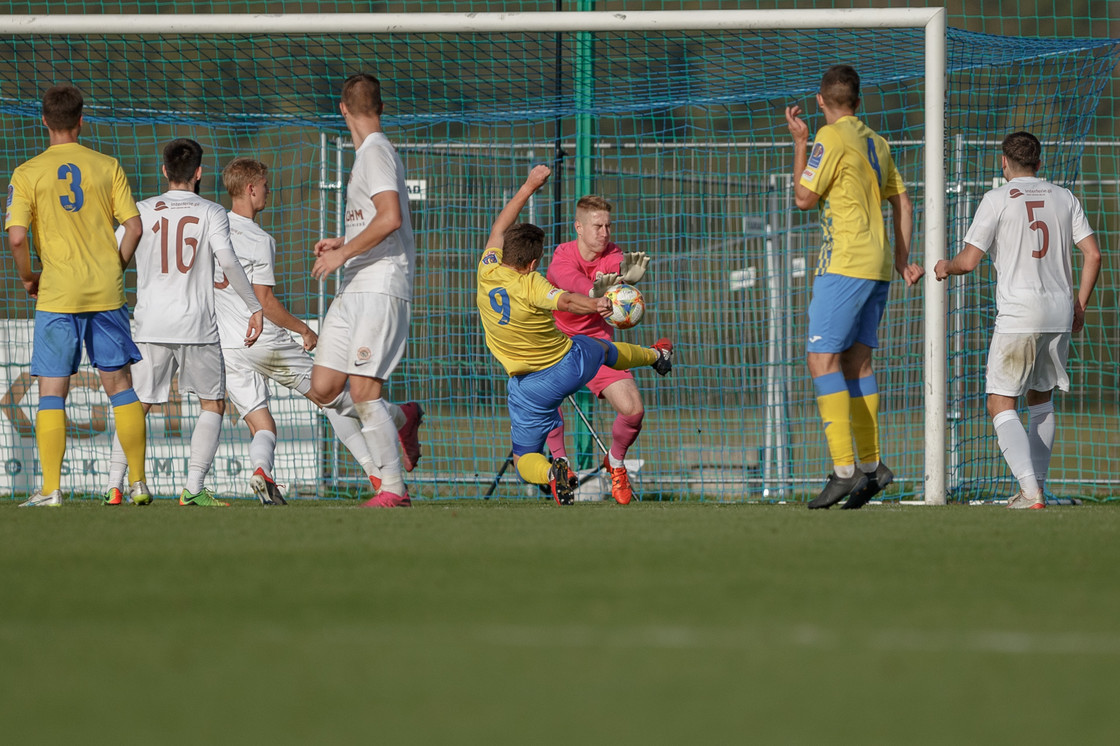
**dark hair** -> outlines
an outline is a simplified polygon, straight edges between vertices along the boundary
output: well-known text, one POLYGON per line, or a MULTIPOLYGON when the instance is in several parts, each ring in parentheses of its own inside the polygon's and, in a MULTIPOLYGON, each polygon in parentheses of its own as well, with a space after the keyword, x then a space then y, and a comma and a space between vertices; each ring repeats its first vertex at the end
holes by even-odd
POLYGON ((825 102, 832 107, 841 107, 855 110, 860 100, 860 79, 858 73, 849 65, 834 65, 827 70, 822 78, 820 86, 820 93, 825 102))
POLYGON ((70 84, 59 84, 48 89, 44 95, 42 103, 42 115, 48 128, 55 131, 69 131, 75 129, 79 124, 84 103, 82 94, 76 87, 70 84))
POLYGON ((360 73, 351 76, 345 80, 342 90, 341 99, 351 114, 360 115, 381 115, 383 108, 383 104, 381 96, 381 84, 377 78, 368 74, 360 73))
POLYGON ((525 269, 535 260, 539 260, 543 254, 544 231, 535 225, 528 223, 519 223, 511 226, 503 234, 503 250, 502 259, 503 263, 518 269, 525 269))
POLYGON ((1026 168, 1036 172, 1041 164, 1041 143, 1033 134, 1023 131, 1019 131, 1006 136, 1002 144, 1002 152, 1011 162, 1022 168, 1026 168))
POLYGON ((200 144, 193 140, 184 138, 180 138, 172 141, 166 145, 163 152, 164 158, 164 164, 169 182, 179 184, 189 183, 202 163, 203 150, 200 144))

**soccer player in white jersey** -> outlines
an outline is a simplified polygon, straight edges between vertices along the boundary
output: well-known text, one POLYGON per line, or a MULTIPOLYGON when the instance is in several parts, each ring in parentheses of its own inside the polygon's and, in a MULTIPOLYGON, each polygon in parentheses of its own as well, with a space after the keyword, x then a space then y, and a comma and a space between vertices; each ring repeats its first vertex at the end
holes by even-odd
POLYGON ((345 267, 342 282, 323 322, 312 374, 312 400, 327 405, 343 393, 347 382, 362 425, 362 431, 383 481, 381 491, 363 505, 370 507, 406 507, 412 504, 401 473, 401 460, 397 453, 398 428, 402 426, 414 432, 423 414, 418 405, 407 410, 408 422, 394 422, 392 410, 382 398, 382 387, 403 356, 407 344, 415 264, 415 244, 411 225, 403 163, 383 132, 380 119, 383 109, 379 80, 369 74, 356 74, 345 80, 339 105, 357 151, 346 193, 345 236, 319 240, 313 248, 317 257, 311 275, 320 280, 341 267, 345 267))
MULTIPOLYGON (((275 240, 255 222, 256 216, 266 207, 270 193, 267 165, 258 161, 245 157, 233 159, 223 170, 222 180, 232 200, 232 209, 228 214, 232 245, 264 311, 264 329, 254 345, 246 348, 243 343, 245 325, 249 317, 248 308, 218 270, 215 279, 215 303, 225 365, 228 398, 243 418, 252 436, 249 452, 253 473, 249 483, 263 505, 281 505, 285 502, 273 478, 277 427, 268 406, 269 399, 268 378, 306 396, 310 389, 312 361, 309 351, 316 347, 318 336, 305 322, 291 314, 275 295, 275 240), (303 340, 299 345, 286 330, 297 333, 303 340)), ((348 416, 328 407, 324 412, 341 441, 361 464, 375 491, 380 487, 380 480, 361 431, 361 424, 356 416, 348 416)), ((354 412, 349 396, 345 394, 342 400, 343 409, 354 412)))
MULTIPOLYGON (((230 243, 228 218, 223 207, 196 194, 202 173, 203 150, 195 140, 177 139, 165 146, 163 172, 168 181, 169 191, 138 203, 143 230, 135 252, 137 267, 137 301, 134 313, 135 337, 143 358, 133 369, 135 390, 146 411, 153 405, 168 402, 172 378, 178 373, 179 392, 193 392, 199 399, 202 410, 192 435, 187 482, 179 504, 211 507, 224 506, 204 484, 218 446, 225 404, 225 376, 214 305, 214 261, 218 262, 250 314, 244 345, 252 345, 262 331, 263 311, 230 243)), ((109 489, 117 489, 123 474, 123 455, 115 442, 109 489)), ((121 257, 126 266, 132 255, 122 246, 121 257)))
POLYGON ((1099 245, 1078 201, 1068 190, 1037 177, 1042 162, 1040 141, 1028 132, 1014 132, 1003 140, 1001 162, 1006 184, 988 192, 979 205, 961 251, 950 260, 941 260, 934 266, 937 280, 974 271, 985 253, 989 255, 997 274, 996 297, 997 314, 988 358, 986 376, 987 410, 993 421, 999 446, 1021 490, 1007 502, 1011 509, 1045 509, 1044 487, 1056 431, 1052 394, 1055 387, 1068 391, 1070 383, 1065 369, 1071 332, 1080 332, 1101 265, 1099 245), (1076 295, 1072 282, 1072 248, 1075 244, 1084 256, 1076 295), (1025 395, 1029 413, 1028 428, 1023 427, 1016 410, 1018 397, 1025 395))

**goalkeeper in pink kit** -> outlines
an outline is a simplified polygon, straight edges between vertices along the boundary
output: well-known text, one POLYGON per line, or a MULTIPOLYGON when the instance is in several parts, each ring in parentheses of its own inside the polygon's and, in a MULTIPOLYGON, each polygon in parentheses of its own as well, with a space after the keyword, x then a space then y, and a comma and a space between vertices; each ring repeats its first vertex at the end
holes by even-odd
MULTIPOLYGON (((594 298, 602 296, 609 287, 619 282, 636 284, 645 274, 650 258, 643 252, 623 252, 619 246, 611 241, 611 204, 600 196, 583 196, 577 203, 575 227, 578 239, 558 245, 549 265, 547 279, 558 288, 594 298)), ((611 476, 612 497, 620 504, 628 504, 632 498, 632 490, 623 459, 641 431, 645 410, 632 373, 627 370, 616 370, 604 365, 586 387, 595 395, 607 401, 617 413, 612 429, 612 442, 604 464, 611 476)), ((554 311, 557 328, 568 336, 581 335, 613 341, 615 329, 600 316, 554 311)), ((548 434, 547 444, 554 457, 567 457, 564 441, 564 428, 563 423, 548 434)))

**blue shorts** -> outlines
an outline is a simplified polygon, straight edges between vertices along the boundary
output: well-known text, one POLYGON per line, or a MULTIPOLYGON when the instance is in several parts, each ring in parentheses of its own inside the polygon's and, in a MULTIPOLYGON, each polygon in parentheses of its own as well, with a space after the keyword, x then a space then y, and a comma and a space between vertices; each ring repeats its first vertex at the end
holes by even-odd
POLYGON ((855 278, 832 274, 824 274, 815 278, 810 306, 807 351, 813 353, 841 353, 857 342, 874 349, 879 346, 877 330, 885 308, 889 291, 890 282, 855 278))
POLYGON ((113 371, 140 360, 141 355, 131 336, 128 308, 126 304, 117 310, 77 313, 36 312, 31 368, 31 375, 50 377, 69 377, 79 370, 83 342, 91 364, 96 368, 107 371, 113 371))
POLYGON ((548 433, 562 422, 558 408, 565 398, 579 390, 598 373, 607 356, 602 344, 598 340, 582 335, 572 336, 572 347, 561 360, 546 369, 510 378, 508 384, 508 406, 511 422, 512 451, 517 455, 541 452, 548 433))

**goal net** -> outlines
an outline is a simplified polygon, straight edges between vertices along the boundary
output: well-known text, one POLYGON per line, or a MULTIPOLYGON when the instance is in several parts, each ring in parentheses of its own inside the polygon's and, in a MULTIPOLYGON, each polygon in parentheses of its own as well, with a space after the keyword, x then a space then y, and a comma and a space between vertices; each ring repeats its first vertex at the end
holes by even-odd
MULTIPOLYGON (((619 338, 644 345, 663 335, 675 340, 680 362, 667 380, 636 372, 646 409, 645 428, 631 453, 635 486, 644 499, 781 500, 813 493, 830 467, 804 356, 807 306, 822 233, 814 213, 799 213, 791 200, 792 149, 782 108, 800 102, 814 133, 824 122, 812 100, 822 71, 836 62, 851 62, 863 78, 862 118, 887 139, 917 207, 914 260, 925 261, 925 54, 922 28, 841 28, 842 19, 814 28, 556 30, 511 22, 499 30, 356 32, 350 16, 307 16, 284 32, 258 30, 282 15, 245 26, 218 25, 203 33, 178 30, 194 17, 167 14, 163 28, 107 20, 48 34, 8 21, 0 29, 0 175, 46 147, 38 102, 50 83, 71 80, 86 94, 84 144, 120 158, 138 200, 161 192, 160 151, 169 139, 191 136, 205 147, 203 195, 229 205, 216 174, 234 156, 256 157, 270 166, 272 198, 259 222, 278 240, 277 295, 302 319, 321 319, 336 286, 310 278, 311 247, 321 235, 337 235, 352 149, 337 107, 341 81, 356 71, 379 76, 387 102, 383 123, 405 162, 419 254, 408 355, 387 386, 388 399, 423 403, 423 459, 408 479, 413 495, 432 498, 480 497, 487 492, 510 447, 504 373, 486 349, 474 305, 476 264, 492 220, 535 162, 550 163, 556 175, 522 215, 545 229, 549 246, 573 239, 574 201, 589 192, 611 200, 616 242, 654 257, 643 287, 648 306, 645 322, 619 338)), ((954 253, 980 196, 999 174, 998 143, 1006 132, 1026 128, 1042 138, 1048 179, 1075 186, 1091 117, 1120 52, 1113 41, 1006 38, 948 29, 944 138, 948 251, 954 253)), ((953 282, 948 294, 945 487, 951 497, 1000 497, 1011 487, 982 406, 982 374, 993 309, 990 277, 953 282)), ((877 356, 883 452, 905 497, 923 496, 927 454, 923 293, 941 292, 936 284, 909 289, 893 283, 877 356)), ((1095 448, 1094 431, 1120 431, 1103 367, 1114 363, 1104 326, 1095 322, 1075 348, 1071 365, 1077 392, 1058 400, 1062 444, 1052 466, 1052 489, 1092 495, 1094 475, 1118 474, 1115 452, 1095 448)), ((31 429, 38 393, 28 374, 32 307, 10 262, 5 262, 0 344, 0 447, 5 455, 0 490, 26 493, 39 482, 31 429)), ((274 385, 272 407, 279 426, 277 479, 301 495, 358 494, 364 476, 312 406, 274 385)), ((74 380, 63 488, 91 495, 101 490, 108 462, 111 415, 91 371, 74 380)), ((176 494, 183 480, 196 402, 179 399, 149 415, 149 473, 159 494, 176 494)), ((248 434, 230 413, 210 481, 226 495, 248 494, 248 434)), ((587 470, 602 458, 567 404, 568 449, 587 470)), ((602 440, 609 441, 614 414, 604 402, 576 399, 602 440)), ((510 471, 494 493, 504 497, 534 495, 510 471)))

